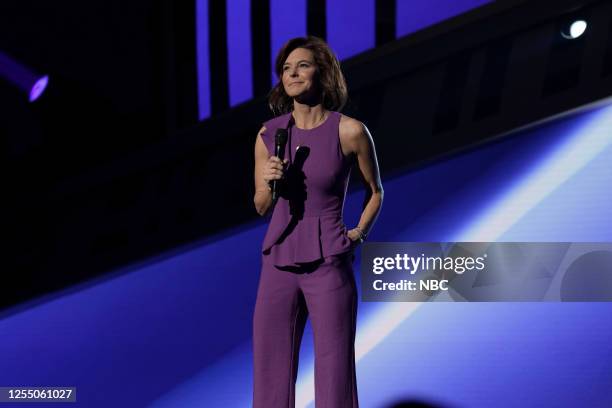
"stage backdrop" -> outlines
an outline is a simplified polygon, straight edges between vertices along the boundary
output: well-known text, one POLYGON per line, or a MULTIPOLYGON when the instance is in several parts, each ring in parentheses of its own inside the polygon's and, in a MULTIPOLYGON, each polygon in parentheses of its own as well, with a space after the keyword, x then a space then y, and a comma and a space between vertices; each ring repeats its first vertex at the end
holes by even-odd
MULTIPOLYGON (((1 384, 5 386, 77 386, 77 407, 250 407, 252 390, 251 325, 260 265, 260 246, 267 224, 262 220, 115 272, 103 278, 7 311, 0 320, 1 384)), ((396 401, 420 399, 444 407, 611 407, 612 361, 612 303, 368 303, 360 302, 356 349, 360 404, 365 407, 385 407, 396 401)), ((383 179, 386 200, 370 241, 612 241, 612 172, 609 165, 612 160, 612 105, 605 104, 538 125, 466 152, 403 174, 396 174, 383 179)), ((313 363, 312 332, 306 329, 300 364, 297 407, 313 407, 313 363)), ((350 195, 345 207, 346 225, 354 225, 360 212, 361 192, 350 195)), ((359 256, 354 265, 359 274, 359 256)))

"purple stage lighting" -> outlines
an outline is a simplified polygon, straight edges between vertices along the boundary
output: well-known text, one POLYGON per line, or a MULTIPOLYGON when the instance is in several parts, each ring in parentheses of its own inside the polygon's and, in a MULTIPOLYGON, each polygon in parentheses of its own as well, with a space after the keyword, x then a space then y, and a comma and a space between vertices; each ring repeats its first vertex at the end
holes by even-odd
POLYGON ((33 102, 40 97, 46 88, 49 80, 49 77, 46 75, 41 78, 35 82, 30 91, 29 102, 33 102))
POLYGON ((4 78, 18 87, 29 96, 29 101, 32 102, 36 101, 44 92, 49 82, 49 77, 46 75, 42 77, 4 53, 0 52, 0 77, 4 78))

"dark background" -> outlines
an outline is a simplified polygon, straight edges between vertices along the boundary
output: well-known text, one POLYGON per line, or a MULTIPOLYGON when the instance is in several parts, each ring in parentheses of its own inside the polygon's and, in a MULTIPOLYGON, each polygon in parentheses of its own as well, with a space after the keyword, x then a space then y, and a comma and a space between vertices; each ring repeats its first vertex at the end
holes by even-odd
MULTIPOLYGON (((0 121, 3 204, 1 227, 5 240, 4 284, 0 296, 2 308, 107 272, 113 268, 245 222, 259 222, 252 204, 252 149, 258 127, 271 116, 266 106, 266 87, 256 86, 254 100, 230 110, 223 95, 228 90, 221 71, 215 82, 212 117, 203 122, 197 120, 194 4, 167 1, 43 2, 10 0, 0 4, 0 50, 52 80, 41 100, 29 104, 22 91, 0 79, 0 121)), ((505 132, 612 94, 612 4, 604 1, 499 1, 401 39, 393 39, 392 1, 377 1, 377 48, 342 62, 351 94, 345 113, 363 121, 374 135, 383 177, 456 153, 469 146, 503 136, 505 132), (564 23, 575 16, 589 17, 590 28, 580 40, 566 41, 558 34, 564 23)), ((309 1, 309 33, 325 36, 317 18, 326 5, 324 1, 309 1)), ((214 24, 211 19, 211 36, 219 61, 223 61, 224 24, 214 24)), ((269 35, 256 26, 258 39, 269 35)), ((224 9, 224 2, 214 2, 214 8, 224 9)), ((267 42, 254 43, 255 50, 267 42)))

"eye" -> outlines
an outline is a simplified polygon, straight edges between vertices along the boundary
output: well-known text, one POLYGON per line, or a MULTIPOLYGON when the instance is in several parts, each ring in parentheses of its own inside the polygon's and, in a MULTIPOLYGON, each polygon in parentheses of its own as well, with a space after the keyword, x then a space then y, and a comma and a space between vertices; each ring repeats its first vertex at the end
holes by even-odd
POLYGON ((285 71, 290 67, 288 66, 284 66, 283 69, 283 71, 285 71))
POLYGON ((308 67, 311 65, 307 63, 302 63, 301 62, 300 67, 308 67))

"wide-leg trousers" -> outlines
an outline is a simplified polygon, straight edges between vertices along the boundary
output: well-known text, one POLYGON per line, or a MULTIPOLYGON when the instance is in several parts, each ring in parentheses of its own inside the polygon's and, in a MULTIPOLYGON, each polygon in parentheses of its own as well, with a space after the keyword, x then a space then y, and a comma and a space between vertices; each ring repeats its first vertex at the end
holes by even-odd
POLYGON ((315 363, 315 408, 358 408, 354 345, 358 299, 352 265, 354 257, 351 251, 343 254, 326 257, 320 264, 281 270, 263 260, 253 321, 254 384, 253 408, 295 408, 295 387, 298 366, 299 350, 306 319, 310 316, 314 339, 315 363))

